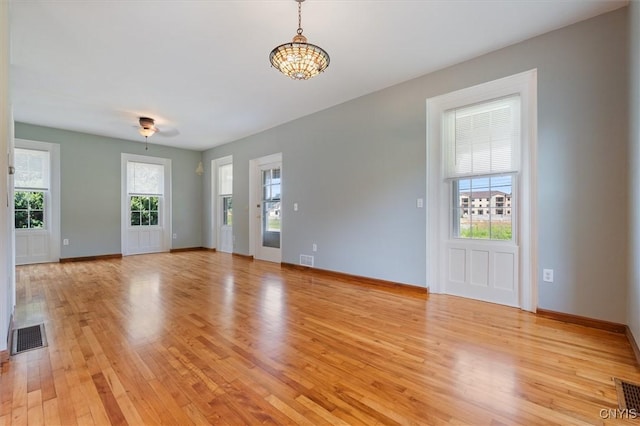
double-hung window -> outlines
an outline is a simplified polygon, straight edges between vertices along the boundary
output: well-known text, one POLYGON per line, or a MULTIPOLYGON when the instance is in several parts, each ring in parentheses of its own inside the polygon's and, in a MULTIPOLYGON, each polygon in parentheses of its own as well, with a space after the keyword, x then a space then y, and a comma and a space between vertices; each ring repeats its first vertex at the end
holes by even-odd
POLYGON ((46 207, 50 188, 50 153, 46 151, 16 148, 14 153, 15 161, 14 192, 14 223, 16 229, 46 229, 47 225, 46 207))
POLYGON ((219 184, 218 191, 221 203, 222 217, 221 225, 226 226, 232 226, 233 219, 232 200, 232 196, 233 188, 232 190, 233 178, 233 164, 230 163, 219 166, 218 171, 219 178, 218 180, 219 184))
POLYGON ((459 238, 498 240, 514 240, 516 185, 516 178, 520 165, 520 95, 514 95, 506 97, 446 111, 444 117, 445 157, 444 177, 451 182, 452 193, 451 198, 452 237, 459 238))
POLYGON ((127 164, 127 189, 129 201, 129 225, 133 227, 147 227, 158 226, 162 224, 161 207, 163 201, 164 189, 164 165, 129 161, 127 164))

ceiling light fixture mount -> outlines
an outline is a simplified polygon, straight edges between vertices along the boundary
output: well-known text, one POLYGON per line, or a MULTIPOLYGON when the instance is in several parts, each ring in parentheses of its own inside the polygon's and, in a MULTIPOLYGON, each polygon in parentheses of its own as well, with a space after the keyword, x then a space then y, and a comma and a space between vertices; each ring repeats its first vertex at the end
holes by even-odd
POLYGON ((298 4, 298 26, 297 33, 293 38, 292 42, 283 44, 278 46, 271 51, 269 58, 272 65, 282 73, 291 78, 297 80, 307 80, 323 71, 329 66, 330 60, 328 53, 319 46, 307 42, 307 38, 302 34, 303 30, 301 24, 301 5, 304 0, 295 0, 298 4))
POLYGON ((140 117, 139 120, 140 127, 139 132, 142 136, 147 137, 151 136, 156 133, 157 129, 155 127, 155 121, 153 118, 145 117, 140 117))
POLYGON ((157 132, 157 128, 155 126, 155 121, 153 118, 145 117, 139 117, 139 133, 145 137, 145 150, 148 150, 148 137, 152 136, 157 132))

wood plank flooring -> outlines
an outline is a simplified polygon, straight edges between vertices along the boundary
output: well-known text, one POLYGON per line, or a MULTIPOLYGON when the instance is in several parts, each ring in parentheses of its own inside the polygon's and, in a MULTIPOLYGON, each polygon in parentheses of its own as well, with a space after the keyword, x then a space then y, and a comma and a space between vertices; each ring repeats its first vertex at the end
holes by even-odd
POLYGON ((220 253, 183 252, 87 262, 18 266, 17 326, 45 323, 49 346, 14 356, 0 374, 0 425, 43 424, 79 425, 210 424, 393 425, 397 424, 546 425, 637 424, 638 420, 602 419, 618 406, 612 376, 640 383, 640 374, 626 336, 555 321, 510 308, 441 295, 417 296, 326 277, 220 253))

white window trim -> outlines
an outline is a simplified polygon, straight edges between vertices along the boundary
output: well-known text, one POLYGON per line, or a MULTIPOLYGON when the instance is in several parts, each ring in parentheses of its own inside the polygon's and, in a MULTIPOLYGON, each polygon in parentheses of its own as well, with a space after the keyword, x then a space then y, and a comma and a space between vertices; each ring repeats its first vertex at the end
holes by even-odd
MULTIPOLYGON (((14 148, 48 151, 50 156, 50 160, 49 171, 50 175, 49 190, 49 201, 51 205, 46 214, 45 223, 50 234, 50 245, 49 252, 50 256, 49 261, 56 262, 60 260, 60 222, 61 210, 60 197, 60 144, 21 139, 15 139, 14 148)), ((14 214, 13 201, 12 199, 11 216, 11 221, 14 222, 14 214)), ((15 245, 13 249, 15 252, 15 245)))
POLYGON ((127 162, 139 162, 143 163, 156 164, 164 166, 164 190, 161 215, 162 219, 163 235, 162 250, 167 251, 171 250, 172 220, 171 209, 172 204, 171 191, 171 159, 153 157, 122 153, 121 156, 121 251, 123 255, 128 255, 127 240, 127 231, 129 227, 129 197, 127 185, 127 162))
POLYGON ((426 100, 427 168, 427 215, 426 239, 427 243, 426 286, 434 293, 440 293, 444 290, 440 278, 441 261, 440 244, 449 232, 449 217, 440 213, 441 202, 449 203, 450 195, 442 190, 443 175, 442 168, 444 157, 441 146, 442 120, 443 112, 461 105, 467 105, 518 93, 521 97, 522 136, 521 153, 522 159, 519 180, 520 187, 517 210, 519 215, 518 227, 521 265, 519 269, 520 297, 520 307, 525 310, 535 312, 537 307, 537 213, 536 199, 537 189, 536 178, 537 148, 537 69, 525 72, 432 98, 426 100))

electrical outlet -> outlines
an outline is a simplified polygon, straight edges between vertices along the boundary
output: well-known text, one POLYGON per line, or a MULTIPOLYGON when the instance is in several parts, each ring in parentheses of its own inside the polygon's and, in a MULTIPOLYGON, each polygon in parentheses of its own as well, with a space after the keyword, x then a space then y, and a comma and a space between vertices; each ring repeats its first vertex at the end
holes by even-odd
POLYGON ((554 270, 552 269, 543 269, 543 281, 546 282, 550 282, 550 283, 554 282, 554 270))
POLYGON ((63 244, 64 246, 68 246, 69 244, 69 239, 63 239, 63 244))
POLYGON ((177 235, 175 232, 173 235, 173 239, 177 239, 177 235))
POLYGON ((424 206, 424 200, 422 198, 418 198, 416 201, 416 207, 419 208, 423 208, 424 206))
POLYGON ((312 245, 312 250, 313 252, 317 252, 317 245, 318 244, 314 243, 312 245))

